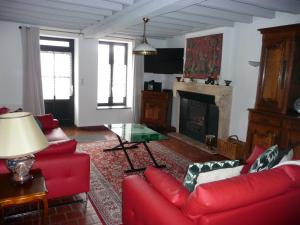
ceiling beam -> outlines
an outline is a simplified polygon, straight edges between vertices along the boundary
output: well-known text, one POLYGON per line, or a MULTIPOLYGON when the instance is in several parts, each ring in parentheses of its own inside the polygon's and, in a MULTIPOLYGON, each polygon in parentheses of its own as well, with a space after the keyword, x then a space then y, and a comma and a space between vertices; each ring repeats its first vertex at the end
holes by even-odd
MULTIPOLYGON (((182 33, 182 31, 181 30, 167 29, 157 28, 151 27, 147 27, 147 31, 146 36, 151 36, 152 33, 158 32, 164 34, 176 35, 177 34, 182 33)), ((143 29, 140 29, 140 27, 131 26, 133 27, 126 28, 125 30, 137 31, 138 32, 142 34, 143 34, 143 29)))
POLYGON ((69 4, 57 2, 51 2, 47 0, 38 0, 40 1, 32 0, 7 0, 2 2, 13 2, 26 3, 21 5, 23 5, 27 4, 33 6, 39 6, 47 8, 57 9, 74 11, 75 14, 75 12, 88 13, 96 16, 97 15, 101 15, 108 16, 112 15, 112 11, 107 9, 102 9, 83 6, 81 6, 69 4))
POLYGON ((240 2, 229 0, 210 0, 202 3, 201 4, 201 5, 218 9, 222 9, 234 12, 253 16, 267 18, 274 18, 276 13, 272 10, 267 9, 252 5, 246 4, 240 2))
POLYGON ((151 21, 153 21, 161 23, 167 23, 177 25, 181 25, 192 26, 194 28, 204 28, 204 30, 207 26, 208 25, 203 23, 197 22, 187 21, 178 19, 170 18, 162 16, 158 16, 160 17, 155 17, 151 19, 149 23, 151 23, 151 21))
POLYGON ((33 14, 46 14, 54 16, 58 15, 59 16, 72 17, 76 18, 89 19, 95 21, 104 19, 104 16, 100 15, 96 15, 85 13, 71 11, 65 10, 48 8, 37 6, 33 6, 29 4, 22 4, 14 2, 9 1, 11 2, 5 1, 6 2, 0 1, 0 10, 5 8, 7 9, 24 12, 30 12, 33 14))
MULTIPOLYGON (((141 38, 142 34, 143 33, 135 31, 129 30, 124 30, 116 32, 116 34, 131 35, 133 35, 137 37, 141 38)), ((150 38, 158 38, 162 39, 169 38, 173 37, 174 35, 163 34, 159 32, 155 33, 151 33, 153 34, 147 36, 148 40, 150 38)), ((150 43, 151 45, 151 42, 150 43)))
POLYGON ((35 25, 40 27, 44 27, 59 28, 64 29, 79 30, 83 28, 84 26, 85 25, 80 25, 78 24, 54 21, 47 20, 34 18, 26 16, 22 16, 14 15, 15 16, 9 15, 0 15, 0 20, 10 21, 13 22, 20 23, 21 20, 23 22, 20 24, 26 24, 35 25))
POLYGON ((189 13, 197 15, 206 16, 212 16, 216 18, 225 19, 232 21, 239 22, 247 23, 251 23, 252 21, 252 16, 235 13, 218 9, 211 8, 204 6, 200 6, 194 5, 189 7, 181 9, 179 12, 189 13))
POLYGON ((215 18, 213 17, 203 16, 197 15, 193 15, 185 13, 173 12, 174 13, 170 13, 163 15, 166 17, 172 18, 175 19, 179 19, 183 20, 196 22, 197 21, 201 21, 201 23, 210 24, 210 25, 227 26, 232 27, 234 24, 234 22, 229 20, 215 18))
POLYGON ((120 3, 126 5, 132 5, 134 2, 134 0, 111 0, 109 1, 120 3))
POLYGON ((259 7, 273 9, 271 10, 283 11, 296 14, 300 13, 300 1, 298 0, 263 0, 265 1, 259 0, 234 0, 237 2, 244 3, 257 6, 259 7))
POLYGON ((154 11, 159 9, 173 4, 180 0, 163 0, 165 1, 157 0, 140 0, 134 4, 115 14, 103 20, 96 24, 84 29, 83 32, 88 36, 95 36, 102 37, 108 34, 113 33, 121 29, 140 23, 143 17, 146 16, 154 11))
POLYGON ((0 7, 0 15, 9 15, 16 16, 14 15, 26 16, 34 18, 42 19, 47 20, 57 21, 62 22, 73 23, 85 25, 87 26, 95 22, 94 21, 94 20, 78 18, 74 17, 69 17, 58 15, 52 16, 54 15, 42 13, 34 13, 26 11, 10 9, 11 8, 0 7))
MULTIPOLYGON (((152 20, 147 24, 147 28, 152 26, 155 27, 161 28, 174 29, 185 30, 189 30, 193 29, 193 26, 182 25, 178 24, 173 24, 169 23, 157 22, 152 20)), ((144 25, 142 24, 137 25, 141 27, 144 25)))
POLYGON ((109 1, 103 0, 48 0, 50 1, 68 3, 73 4, 90 7, 96 8, 100 8, 107 9, 115 11, 119 11, 123 9, 123 5, 122 4, 109 1))

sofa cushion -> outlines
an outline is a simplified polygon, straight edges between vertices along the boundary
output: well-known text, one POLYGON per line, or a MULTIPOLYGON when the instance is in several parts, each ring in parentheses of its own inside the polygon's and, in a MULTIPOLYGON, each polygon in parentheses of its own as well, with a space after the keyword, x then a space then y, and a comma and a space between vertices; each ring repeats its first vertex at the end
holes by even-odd
POLYGON ((37 115, 36 117, 40 122, 42 126, 42 129, 45 130, 56 128, 56 124, 54 123, 53 122, 54 119, 52 114, 45 114, 43 115, 37 115))
POLYGON ((262 154, 258 157, 249 170, 250 173, 266 170, 271 168, 276 165, 280 161, 280 157, 279 150, 277 145, 274 145, 269 148, 262 154))
POLYGON ((58 127, 59 128, 55 128, 50 130, 44 130, 44 134, 46 137, 49 143, 50 142, 59 142, 69 140, 68 136, 66 135, 62 129, 58 127))
POLYGON ((229 168, 239 166, 239 160, 226 160, 222 161, 213 161, 201 163, 194 163, 189 165, 183 182, 183 186, 184 186, 191 192, 193 191, 197 182, 197 178, 200 173, 214 170, 224 168, 229 168))
POLYGON ((249 168, 250 169, 252 165, 256 160, 266 149, 258 145, 255 145, 251 154, 248 159, 247 159, 245 164, 242 170, 241 169, 241 174, 245 174, 249 172, 249 168))
POLYGON ((170 202, 176 206, 177 207, 182 207, 187 199, 189 194, 187 190, 182 186, 181 182, 180 182, 168 174, 156 168, 152 167, 147 167, 147 168, 144 174, 149 183, 153 186, 154 190, 155 189, 170 202))
POLYGON ((200 173, 197 178, 197 183, 195 188, 199 185, 210 182, 221 180, 229 178, 240 175, 240 172, 243 166, 236 166, 238 167, 220 169, 207 172, 200 173))
POLYGON ((35 154, 36 157, 46 156, 50 155, 61 154, 71 154, 75 152, 76 151, 77 141, 73 140, 69 140, 62 142, 50 144, 46 149, 35 154))
POLYGON ((9 109, 5 107, 0 107, 0 115, 4 114, 9 112, 9 109))
POLYGON ((241 207, 265 200, 284 193, 292 186, 293 182, 282 168, 275 168, 275 169, 263 171, 258 173, 251 173, 220 181, 212 182, 200 185, 191 193, 183 209, 184 214, 191 219, 196 219, 203 215, 224 211, 241 207))
POLYGON ((289 149, 291 150, 281 150, 279 151, 280 159, 279 163, 281 163, 292 160, 294 155, 293 153, 293 149, 289 149))

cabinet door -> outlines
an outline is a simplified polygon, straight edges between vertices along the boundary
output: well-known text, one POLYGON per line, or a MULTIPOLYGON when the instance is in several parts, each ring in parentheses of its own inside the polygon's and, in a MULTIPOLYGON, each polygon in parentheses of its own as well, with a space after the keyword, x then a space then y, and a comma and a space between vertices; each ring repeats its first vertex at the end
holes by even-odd
POLYGON ((291 42, 288 38, 284 37, 277 37, 279 38, 265 39, 263 43, 261 61, 260 75, 257 96, 257 108, 262 109, 268 111, 276 112, 285 113, 286 109, 285 95, 287 75, 288 60, 290 53, 290 48, 291 42))
POLYGON ((141 123, 145 123, 149 126, 166 128, 167 126, 167 118, 168 100, 168 96, 164 93, 162 93, 142 92, 142 96, 141 115, 141 120, 140 118, 141 123))
POLYGON ((258 145, 262 147, 267 148, 277 143, 279 138, 280 132, 280 128, 268 125, 263 124, 259 124, 251 122, 249 123, 248 130, 245 157, 246 158, 250 155, 255 145, 258 145))
POLYGON ((296 120, 285 120, 281 137, 281 142, 280 140, 281 146, 281 148, 286 149, 288 149, 293 148, 294 152, 294 156, 295 155, 297 159, 300 159, 300 121, 296 120))

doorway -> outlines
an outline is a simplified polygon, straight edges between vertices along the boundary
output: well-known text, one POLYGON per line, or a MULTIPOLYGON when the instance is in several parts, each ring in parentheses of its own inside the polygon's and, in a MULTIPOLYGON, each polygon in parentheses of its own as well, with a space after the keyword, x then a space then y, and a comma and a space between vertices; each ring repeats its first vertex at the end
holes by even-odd
POLYGON ((59 120, 61 125, 70 126, 74 125, 74 63, 74 40, 72 39, 59 38, 47 37, 40 37, 41 61, 42 80, 44 104, 45 104, 45 113, 51 113, 59 120))

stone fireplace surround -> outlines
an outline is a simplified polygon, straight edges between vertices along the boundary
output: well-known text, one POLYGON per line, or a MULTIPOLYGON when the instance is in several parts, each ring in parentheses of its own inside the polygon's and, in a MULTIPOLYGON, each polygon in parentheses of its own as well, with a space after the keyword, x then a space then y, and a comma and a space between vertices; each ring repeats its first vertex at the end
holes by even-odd
POLYGON ((216 85, 211 85, 193 82, 185 83, 187 82, 179 82, 175 81, 173 85, 173 95, 176 99, 177 103, 177 107, 176 112, 177 116, 176 127, 176 132, 179 132, 180 110, 180 97, 178 91, 182 91, 198 93, 206 95, 211 95, 215 97, 215 104, 218 106, 219 110, 218 136, 218 138, 227 138, 229 134, 230 115, 232 98, 232 86, 216 85))

